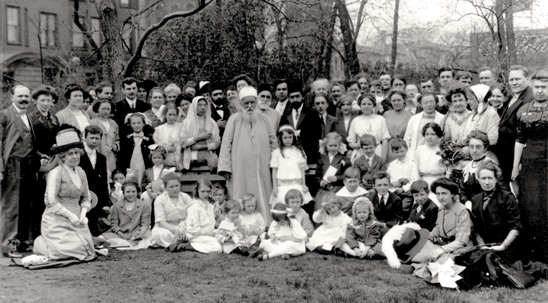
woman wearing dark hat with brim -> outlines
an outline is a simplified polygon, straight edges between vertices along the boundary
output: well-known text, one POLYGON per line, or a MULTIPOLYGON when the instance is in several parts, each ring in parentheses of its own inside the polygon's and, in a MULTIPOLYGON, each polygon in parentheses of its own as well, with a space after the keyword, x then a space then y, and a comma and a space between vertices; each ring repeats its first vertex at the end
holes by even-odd
POLYGON ((56 136, 56 143, 52 148, 52 153, 58 156, 63 162, 48 173, 45 201, 46 209, 43 214, 41 228, 43 234, 34 241, 34 254, 45 256, 50 261, 75 258, 81 261, 89 261, 95 259, 95 254, 93 240, 87 224, 88 221, 86 215, 93 205, 85 173, 78 165, 80 161, 80 157, 84 147, 78 130, 72 126, 63 124, 56 136))

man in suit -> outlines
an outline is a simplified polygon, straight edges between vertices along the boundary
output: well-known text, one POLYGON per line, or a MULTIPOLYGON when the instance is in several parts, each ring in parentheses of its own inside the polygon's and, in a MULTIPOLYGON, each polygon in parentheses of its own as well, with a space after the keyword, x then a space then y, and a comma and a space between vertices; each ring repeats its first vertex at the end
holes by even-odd
POLYGON ((115 119, 119 127, 120 133, 120 138, 122 138, 128 134, 132 132, 130 128, 124 124, 125 118, 128 114, 138 112, 144 113, 150 109, 151 105, 137 99, 137 80, 132 77, 128 77, 123 79, 122 84, 122 92, 125 96, 124 100, 116 102, 116 110, 115 119))
POLYGON ((402 222, 401 211, 402 213, 402 201, 396 194, 389 192, 390 184, 390 176, 385 172, 377 172, 374 176, 374 190, 371 190, 368 197, 374 207, 374 212, 378 221, 385 224, 388 229, 402 222))
POLYGON ((220 83, 213 83, 209 85, 209 89, 212 101, 210 104, 211 114, 211 118, 216 121, 219 128, 221 138, 222 138, 228 119, 230 115, 230 111, 227 105, 227 100, 225 97, 223 89, 220 83))
POLYGON ((12 105, 0 112, 0 197, 0 236, 2 255, 9 257, 21 257, 16 254, 10 254, 9 239, 17 239, 23 242, 29 240, 30 218, 30 209, 32 197, 32 191, 36 183, 36 170, 32 164, 37 162, 32 161, 35 155, 34 148, 35 137, 32 125, 27 116, 26 110, 30 102, 30 89, 22 85, 16 85, 11 90, 12 105))
POLYGON ((291 84, 288 91, 289 93, 289 106, 290 110, 287 114, 282 116, 280 123, 280 126, 285 125, 291 125, 296 132, 296 136, 300 137, 300 131, 302 127, 303 122, 307 115, 310 110, 305 106, 303 101, 304 97, 304 93, 301 86, 298 84, 291 84))
POLYGON ((317 93, 314 98, 313 104, 314 110, 309 112, 302 124, 301 140, 302 142, 303 148, 307 156, 307 162, 317 164, 319 157, 319 141, 324 140, 326 135, 331 132, 334 132, 337 118, 327 114, 328 103, 327 102, 327 95, 323 93, 317 93))
POLYGON ((79 166, 85 171, 88 183, 89 190, 95 193, 98 199, 97 206, 90 210, 87 215, 88 219, 88 224, 90 231, 93 236, 99 236, 101 232, 99 231, 98 220, 104 206, 110 207, 109 198, 109 189, 108 178, 107 161, 104 155, 97 151, 97 148, 101 142, 102 132, 101 128, 96 125, 90 125, 85 128, 84 139, 84 148, 85 152, 80 161, 79 166))
POLYGON ((503 173, 502 176, 505 183, 510 182, 512 172, 514 157, 514 151, 518 121, 517 112, 523 105, 534 99, 534 95, 527 79, 529 72, 525 67, 518 65, 510 66, 509 78, 509 82, 512 93, 512 97, 508 104, 503 107, 502 115, 500 116, 499 135, 498 141, 495 150, 503 173))
POLYGON ((287 105, 289 105, 288 91, 289 87, 288 86, 289 84, 287 80, 283 79, 279 79, 274 82, 274 86, 275 100, 271 104, 271 108, 275 109, 281 116, 288 115, 291 111, 291 107, 287 105))

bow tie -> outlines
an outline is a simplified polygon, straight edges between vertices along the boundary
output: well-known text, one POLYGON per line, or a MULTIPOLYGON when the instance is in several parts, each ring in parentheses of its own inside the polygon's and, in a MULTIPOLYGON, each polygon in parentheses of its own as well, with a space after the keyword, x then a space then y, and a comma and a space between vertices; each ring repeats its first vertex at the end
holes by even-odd
POLYGON ((226 107, 223 105, 218 105, 220 106, 215 105, 215 109, 218 110, 224 110, 226 107))

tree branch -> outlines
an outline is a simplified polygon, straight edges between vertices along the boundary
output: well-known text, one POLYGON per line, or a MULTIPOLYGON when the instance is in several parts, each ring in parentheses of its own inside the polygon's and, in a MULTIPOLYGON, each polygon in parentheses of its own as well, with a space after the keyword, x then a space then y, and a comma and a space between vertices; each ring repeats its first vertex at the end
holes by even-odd
POLYGON ((82 33, 86 38, 94 51, 94 54, 96 54, 99 61, 102 61, 102 55, 100 51, 96 51, 100 49, 95 42, 95 41, 92 36, 87 30, 84 25, 80 22, 79 15, 79 2, 81 1, 75 0, 74 3, 74 8, 73 21, 82 33))
POLYGON ((191 11, 182 12, 182 11, 175 12, 167 15, 159 22, 150 26, 144 33, 139 42, 133 55, 126 65, 122 74, 126 77, 130 74, 132 70, 134 65, 142 58, 142 51, 149 36, 156 31, 161 28, 169 21, 173 19, 186 17, 194 15, 202 10, 215 0, 209 0, 207 1, 201 1, 200 5, 195 9, 191 11))
POLYGON ((157 0, 141 10, 137 13, 129 16, 124 20, 123 25, 124 25, 134 18, 143 14, 157 5, 161 2, 163 2, 163 0, 157 0))
POLYGON ((264 0, 260 0, 264 3, 272 7, 278 12, 286 19, 289 21, 300 23, 301 21, 294 19, 293 19, 289 17, 281 10, 274 4, 269 2, 269 1, 264 0))

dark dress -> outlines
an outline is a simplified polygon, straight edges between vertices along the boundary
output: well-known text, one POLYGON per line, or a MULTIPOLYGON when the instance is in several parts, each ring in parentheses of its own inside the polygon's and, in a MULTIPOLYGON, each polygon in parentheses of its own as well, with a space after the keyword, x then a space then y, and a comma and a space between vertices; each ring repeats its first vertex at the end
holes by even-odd
POLYGON ((513 262, 520 258, 519 249, 521 241, 519 241, 523 234, 520 213, 517 201, 512 193, 502 189, 497 186, 484 210, 484 197, 488 197, 488 193, 484 192, 474 196, 472 199, 472 220, 474 224, 474 232, 480 235, 486 244, 502 244, 511 230, 517 230, 521 233, 507 249, 499 254, 509 261, 513 262))
POLYGON ((548 203, 546 199, 548 195, 548 107, 534 107, 535 102, 530 102, 521 107, 518 112, 517 138, 516 142, 527 144, 523 151, 521 161, 522 167, 518 179, 520 191, 519 204, 524 230, 523 234, 524 254, 534 260, 540 261, 545 263, 548 262, 548 203))

